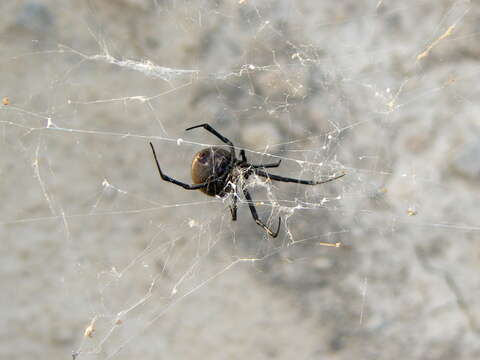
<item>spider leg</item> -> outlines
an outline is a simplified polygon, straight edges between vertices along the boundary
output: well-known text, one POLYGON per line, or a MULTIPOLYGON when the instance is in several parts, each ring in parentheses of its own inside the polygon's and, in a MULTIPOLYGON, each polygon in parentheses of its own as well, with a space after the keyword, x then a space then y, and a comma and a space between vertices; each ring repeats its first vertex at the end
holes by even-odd
POLYGON ((279 159, 278 162, 274 163, 263 164, 255 165, 250 165, 250 167, 254 169, 269 168, 274 168, 279 167, 281 163, 281 159, 279 159))
POLYGON ((235 161, 236 161, 235 150, 233 143, 227 138, 222 135, 218 132, 212 127, 209 124, 206 123, 198 125, 184 129, 187 131, 197 128, 202 127, 217 137, 223 142, 229 145, 231 154, 231 165, 232 167, 235 161))
POLYGON ((209 124, 206 123, 198 125, 184 129, 187 131, 197 128, 202 127, 217 137, 223 142, 227 144, 231 147, 233 148, 234 146, 232 142, 227 138, 222 135, 218 132, 212 127, 209 124))
POLYGON ((258 175, 272 180, 284 182, 289 182, 307 185, 315 185, 322 184, 336 180, 344 176, 345 176, 345 172, 337 176, 321 181, 305 180, 286 177, 270 174, 264 171, 255 168, 254 167, 253 172, 258 175))
POLYGON ((248 205, 250 209, 252 216, 257 224, 263 228, 271 237, 276 238, 278 235, 281 223, 281 219, 279 216, 278 226, 276 231, 274 232, 265 225, 259 218, 255 207, 252 201, 250 194, 246 188, 243 191, 244 195, 248 202, 248 205))
POLYGON ((240 151, 241 163, 242 161, 241 165, 245 167, 249 167, 254 169, 259 168, 272 168, 277 167, 280 165, 281 161, 281 159, 277 160, 279 161, 275 163, 261 164, 257 165, 249 164, 247 161, 247 160, 244 149, 241 149, 240 151))
POLYGON ((195 184, 190 185, 179 181, 172 178, 164 174, 161 170, 156 154, 153 144, 150 141, 150 144, 154 157, 160 176, 164 181, 170 182, 182 187, 187 190, 193 190, 200 189, 205 187, 209 184, 207 183, 195 184))
POLYGON ((240 152, 241 161, 245 163, 247 163, 246 155, 245 154, 245 150, 243 149, 241 149, 240 152))
POLYGON ((236 221, 237 219, 237 201, 238 199, 236 194, 234 194, 233 197, 232 204, 230 205, 230 209, 232 217, 232 221, 236 221))

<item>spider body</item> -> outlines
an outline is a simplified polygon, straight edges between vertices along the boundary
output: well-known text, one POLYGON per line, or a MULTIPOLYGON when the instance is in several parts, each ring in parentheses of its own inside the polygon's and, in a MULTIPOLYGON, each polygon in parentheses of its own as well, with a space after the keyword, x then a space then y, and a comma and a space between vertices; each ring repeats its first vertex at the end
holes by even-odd
MULTIPOLYGON (((239 153, 241 159, 237 159, 234 145, 230 140, 219 133, 208 124, 202 124, 185 129, 188 130, 202 127, 214 135, 228 145, 228 150, 222 147, 214 146, 203 149, 194 156, 191 167, 191 173, 193 184, 187 184, 172 178, 163 173, 160 166, 152 142, 150 144, 160 177, 165 181, 175 184, 182 187, 187 190, 201 190, 205 195, 224 197, 232 193, 232 203, 230 206, 231 215, 234 222, 237 218, 237 203, 239 196, 236 184, 243 179, 248 179, 250 175, 254 174, 272 180, 284 182, 289 182, 306 185, 317 185, 335 180, 344 176, 344 173, 323 181, 305 180, 285 177, 272 174, 265 171, 266 168, 275 168, 280 165, 281 160, 275 163, 263 164, 255 165, 248 163, 245 152, 242 148, 239 153)), ((281 220, 279 216, 277 230, 273 231, 264 223, 259 218, 254 204, 250 194, 247 188, 242 188, 242 191, 256 224, 260 226, 272 237, 277 237, 279 232, 281 220)))
POLYGON ((191 167, 191 175, 194 184, 198 184, 207 183, 208 185, 200 189, 204 194, 211 196, 218 196, 223 197, 231 191, 229 185, 230 177, 230 172, 232 161, 231 153, 228 151, 220 147, 209 147, 201 150, 194 156, 191 167))

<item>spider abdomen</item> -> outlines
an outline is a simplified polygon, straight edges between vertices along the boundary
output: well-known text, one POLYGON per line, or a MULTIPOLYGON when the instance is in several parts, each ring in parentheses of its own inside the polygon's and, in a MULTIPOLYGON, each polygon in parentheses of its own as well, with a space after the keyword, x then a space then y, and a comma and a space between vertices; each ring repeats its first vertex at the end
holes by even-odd
POLYGON ((229 182, 229 175, 231 164, 231 153, 228 151, 220 147, 211 147, 199 151, 193 158, 191 169, 191 174, 194 184, 199 184, 207 182, 208 184, 205 188, 199 189, 204 193, 210 196, 223 196, 229 192, 228 186, 229 182))

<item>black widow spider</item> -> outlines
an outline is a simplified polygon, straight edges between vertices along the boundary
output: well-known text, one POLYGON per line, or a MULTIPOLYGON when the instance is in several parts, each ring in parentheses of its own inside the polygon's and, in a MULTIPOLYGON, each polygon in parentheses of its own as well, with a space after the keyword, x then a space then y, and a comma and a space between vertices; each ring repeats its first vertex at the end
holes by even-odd
MULTIPOLYGON (((233 202, 230 206, 232 221, 236 221, 237 217, 237 201, 238 197, 237 188, 237 183, 241 178, 248 179, 250 175, 254 174, 271 180, 308 185, 316 185, 326 183, 344 177, 344 173, 329 179, 322 181, 314 181, 297 179, 280 176, 267 173, 264 169, 269 168, 275 168, 279 166, 281 162, 256 165, 249 164, 246 159, 245 150, 240 149, 240 159, 237 159, 234 145, 230 140, 223 136, 207 123, 195 126, 186 129, 186 131, 201 127, 213 134, 229 146, 229 151, 221 147, 214 146, 203 149, 194 156, 191 167, 192 185, 181 182, 170 177, 164 174, 161 169, 152 143, 150 143, 153 154, 160 176, 163 180, 180 186, 187 190, 199 190, 210 196, 215 196, 224 197, 233 192, 233 202)), ((277 229, 275 232, 259 219, 258 215, 250 194, 246 188, 243 188, 243 193, 248 203, 252 216, 256 223, 260 226, 273 238, 277 237, 280 228, 281 218, 279 217, 277 229)))

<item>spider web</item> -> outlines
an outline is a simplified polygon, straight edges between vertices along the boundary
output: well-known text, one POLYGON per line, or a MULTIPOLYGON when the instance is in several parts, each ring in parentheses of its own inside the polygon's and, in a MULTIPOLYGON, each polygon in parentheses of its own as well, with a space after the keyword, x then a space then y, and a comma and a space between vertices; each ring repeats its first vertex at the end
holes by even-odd
POLYGON ((380 1, 169 1, 141 0, 70 2, 49 0, 6 2, 1 5, 2 81, 0 97, 2 212, 0 219, 5 288, 10 296, 3 300, 4 322, 0 354, 12 359, 39 357, 87 359, 228 358, 280 359, 332 357, 340 358, 477 358, 479 354, 478 249, 479 124, 478 4, 468 1, 402 2, 380 1), (147 142, 154 142, 164 173, 189 183, 191 156, 204 147, 221 145, 215 137, 200 128, 186 133, 182 129, 206 122, 245 150, 250 163, 283 162, 270 173, 296 178, 321 180, 345 170, 347 176, 325 185, 311 186, 273 182, 254 177, 238 186, 249 188, 261 219, 274 228, 278 217, 282 218, 279 238, 272 239, 253 221, 246 201, 240 196, 237 222, 231 222, 230 199, 213 198, 160 180, 147 142))

